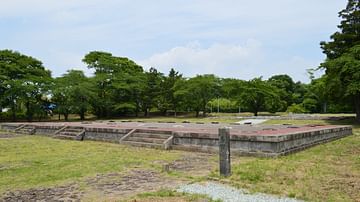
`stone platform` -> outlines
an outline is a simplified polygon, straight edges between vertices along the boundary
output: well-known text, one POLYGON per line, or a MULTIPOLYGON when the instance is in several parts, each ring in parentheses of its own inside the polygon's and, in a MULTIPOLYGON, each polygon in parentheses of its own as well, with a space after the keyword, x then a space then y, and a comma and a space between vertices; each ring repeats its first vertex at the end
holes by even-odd
POLYGON ((174 149, 191 151, 214 152, 218 152, 218 128, 223 127, 230 127, 231 139, 231 152, 234 154, 269 157, 284 155, 307 148, 314 145, 330 141, 347 136, 352 134, 352 128, 348 126, 322 125, 240 125, 194 123, 165 123, 121 122, 108 122, 97 121, 93 122, 51 122, 29 123, 1 123, 1 129, 12 131, 18 133, 48 135, 57 138, 79 140, 84 140, 105 141, 136 146, 148 147, 162 149, 174 149))

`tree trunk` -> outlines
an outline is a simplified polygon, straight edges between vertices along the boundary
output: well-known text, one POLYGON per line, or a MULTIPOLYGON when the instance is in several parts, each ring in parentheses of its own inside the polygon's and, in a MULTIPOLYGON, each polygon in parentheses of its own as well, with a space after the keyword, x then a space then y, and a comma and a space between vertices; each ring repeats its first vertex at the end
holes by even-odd
POLYGON ((16 121, 16 109, 14 108, 12 108, 12 121, 16 121))
POLYGON ((196 110, 196 117, 199 117, 199 110, 196 110))
POLYGON ((135 114, 136 117, 138 117, 139 113, 139 108, 140 108, 138 103, 136 103, 135 114))
POLYGON ((359 123, 360 123, 360 93, 358 93, 355 97, 355 104, 356 118, 356 122, 359 123))
POLYGON ((85 113, 86 112, 82 111, 80 113, 80 120, 85 120, 85 113))
POLYGON ((13 99, 11 107, 12 115, 12 121, 16 121, 16 105, 14 100, 13 99))
POLYGON ((174 113, 174 117, 178 116, 177 115, 177 105, 175 104, 173 104, 174 113))
POLYGON ((256 109, 254 112, 254 116, 258 116, 258 111, 256 109))
POLYGON ((64 113, 64 117, 65 121, 68 121, 68 114, 64 113))
POLYGON ((33 114, 31 110, 30 102, 28 100, 25 105, 26 107, 26 109, 27 121, 31 122, 32 120, 33 114))

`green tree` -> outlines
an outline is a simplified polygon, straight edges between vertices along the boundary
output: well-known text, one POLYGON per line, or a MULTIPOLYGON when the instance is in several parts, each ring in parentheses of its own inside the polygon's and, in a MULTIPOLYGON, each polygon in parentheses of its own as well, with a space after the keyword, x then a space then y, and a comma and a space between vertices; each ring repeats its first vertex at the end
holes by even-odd
POLYGON ((81 70, 68 70, 66 74, 61 77, 57 78, 55 87, 53 91, 54 94, 53 99, 56 103, 58 112, 62 113, 67 121, 68 119, 68 114, 73 113, 78 114, 81 120, 84 120, 86 112, 89 110, 91 101, 94 95, 93 96, 91 85, 89 82, 89 80, 81 70))
POLYGON ((28 121, 32 120, 35 113, 42 109, 39 106, 46 97, 44 95, 49 93, 49 89, 51 82, 51 75, 50 71, 45 69, 41 61, 29 56, 24 55, 20 53, 9 50, 0 50, 0 72, 3 80, 0 83, 1 91, 5 97, 2 101, 3 104, 11 109, 12 115, 12 119, 16 120, 16 112, 20 109, 22 104, 25 108, 25 113, 28 121))
POLYGON ((209 101, 208 106, 209 107, 211 112, 215 112, 215 111, 219 110, 219 112, 233 112, 237 110, 238 110, 238 105, 236 101, 234 101, 224 98, 216 98, 209 101))
POLYGON ((153 68, 150 68, 148 72, 145 72, 145 79, 144 81, 146 85, 142 93, 142 107, 144 112, 144 116, 149 116, 149 111, 150 113, 151 108, 160 106, 159 105, 159 101, 161 90, 161 85, 164 81, 164 77, 163 74, 152 67, 153 68))
POLYGON ((91 80, 91 81, 95 88, 94 88, 97 95, 93 100, 92 104, 94 112, 98 117, 106 117, 114 114, 120 107, 117 93, 119 85, 116 84, 115 81, 122 81, 121 77, 125 76, 132 72, 137 72, 141 73, 143 71, 142 67, 127 58, 114 56, 110 53, 97 51, 93 51, 84 56, 83 62, 87 64, 88 68, 95 70, 95 76, 91 80))
POLYGON ((120 113, 135 113, 136 118, 142 109, 142 98, 146 85, 145 81, 146 77, 145 73, 141 70, 142 71, 133 71, 118 73, 114 79, 114 85, 116 93, 115 94, 115 101, 116 99, 115 109, 120 113))
POLYGON ((168 75, 165 77, 160 87, 161 87, 161 91, 159 103, 158 107, 160 111, 162 111, 165 115, 167 110, 172 109, 174 112, 174 116, 178 115, 177 114, 177 108, 178 110, 180 100, 175 95, 175 87, 174 89, 176 82, 177 82, 182 79, 182 75, 178 72, 171 68, 168 75))
POLYGON ((312 110, 311 110, 307 107, 304 105, 305 108, 312 112, 321 112, 325 113, 327 112, 328 98, 328 90, 326 84, 327 77, 328 76, 324 75, 323 76, 317 79, 312 79, 311 83, 307 86, 308 91, 305 96, 303 103, 309 103, 309 99, 315 100, 316 102, 316 108, 313 106, 315 106, 314 101, 312 101, 313 105, 312 110), (307 100, 306 102, 304 101, 307 100))
POLYGON ((345 9, 339 12, 339 16, 342 20, 338 27, 339 31, 335 32, 331 37, 331 41, 327 42, 321 42, 321 47, 328 58, 319 66, 324 69, 327 76, 326 83, 332 96, 338 99, 339 101, 344 100, 351 100, 356 112, 356 120, 360 123, 360 99, 359 76, 360 68, 359 70, 360 30, 360 0, 349 0, 345 9))
POLYGON ((346 100, 351 99, 355 109, 357 122, 360 122, 360 44, 350 49, 349 52, 343 54, 339 57, 335 59, 330 59, 322 63, 322 67, 326 69, 327 80, 326 81, 329 85, 335 92, 332 96, 336 96, 339 99, 346 100))
POLYGON ((230 78, 224 78, 226 79, 221 79, 221 96, 228 99, 233 100, 237 100, 239 96, 244 88, 247 82, 242 80, 230 78))
POLYGON ((211 75, 198 75, 185 81, 177 82, 175 88, 176 90, 175 95, 177 98, 182 97, 183 101, 187 108, 195 111, 198 118, 199 112, 202 111, 204 116, 206 116, 206 107, 209 101, 219 96, 220 86, 220 80, 216 76, 209 74, 211 75))
POLYGON ((247 82, 246 85, 240 95, 239 99, 239 103, 247 109, 252 112, 257 116, 259 111, 264 110, 268 110, 272 112, 276 112, 280 108, 281 108, 285 101, 281 101, 276 88, 269 84, 268 82, 264 81, 260 78, 256 78, 247 82))
POLYGON ((291 77, 287 75, 277 75, 270 77, 268 80, 269 84, 277 88, 278 89, 278 93, 280 97, 281 100, 286 101, 286 107, 285 105, 283 109, 277 109, 280 111, 284 110, 293 103, 293 98, 294 88, 295 84, 291 77))

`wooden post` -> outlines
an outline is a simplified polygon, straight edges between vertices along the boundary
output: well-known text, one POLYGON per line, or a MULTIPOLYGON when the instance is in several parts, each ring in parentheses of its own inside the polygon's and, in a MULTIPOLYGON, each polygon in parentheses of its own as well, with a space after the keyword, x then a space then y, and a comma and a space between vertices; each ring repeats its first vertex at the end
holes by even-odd
POLYGON ((223 176, 227 177, 231 175, 230 153, 230 128, 226 127, 222 128, 219 128, 219 157, 220 175, 223 176))

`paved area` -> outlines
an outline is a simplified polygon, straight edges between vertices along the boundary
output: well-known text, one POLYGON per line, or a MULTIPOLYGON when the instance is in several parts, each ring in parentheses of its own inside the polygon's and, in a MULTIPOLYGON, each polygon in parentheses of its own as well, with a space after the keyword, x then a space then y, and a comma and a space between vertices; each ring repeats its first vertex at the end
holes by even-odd
MULTIPOLYGON (((337 128, 344 126, 328 125, 293 125, 289 124, 275 125, 263 125, 259 124, 257 125, 223 124, 195 123, 168 123, 136 122, 124 122, 102 121, 97 121, 91 122, 88 121, 84 122, 44 122, 30 123, 34 125, 45 126, 80 126, 90 128, 107 128, 130 129, 140 129, 159 130, 170 131, 183 132, 204 133, 217 136, 219 127, 230 127, 231 135, 242 136, 240 135, 253 136, 275 136, 312 131, 337 128)), ((4 123, 7 124, 30 124, 28 123, 4 123)))

